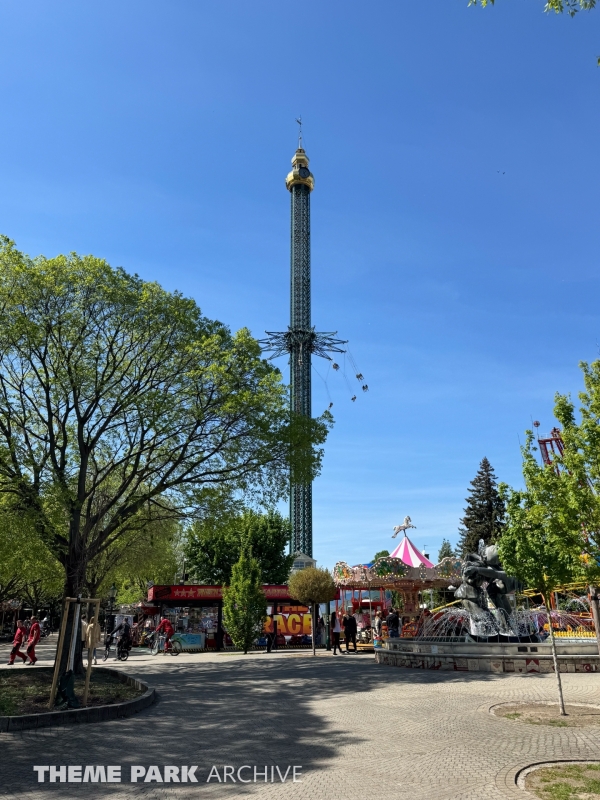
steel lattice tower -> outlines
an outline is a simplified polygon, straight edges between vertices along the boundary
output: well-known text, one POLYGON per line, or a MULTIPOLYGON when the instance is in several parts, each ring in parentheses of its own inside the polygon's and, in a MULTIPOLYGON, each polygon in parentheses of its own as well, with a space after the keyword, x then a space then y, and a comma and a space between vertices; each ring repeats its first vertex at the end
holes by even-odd
MULTIPOLYGON (((268 338, 261 342, 265 350, 272 351, 271 359, 289 352, 290 357, 291 411, 311 418, 311 357, 313 353, 330 360, 329 352, 345 352, 340 346, 347 342, 335 338, 336 333, 317 333, 311 325, 311 259, 310 236, 310 196, 314 186, 314 177, 308 168, 309 160, 304 150, 300 138, 299 146, 292 159, 292 171, 286 176, 286 187, 291 194, 290 324, 286 332, 267 332, 268 338)), ((312 523, 312 484, 297 484, 292 481, 290 487, 290 515, 294 550, 312 557, 313 546, 312 523)))

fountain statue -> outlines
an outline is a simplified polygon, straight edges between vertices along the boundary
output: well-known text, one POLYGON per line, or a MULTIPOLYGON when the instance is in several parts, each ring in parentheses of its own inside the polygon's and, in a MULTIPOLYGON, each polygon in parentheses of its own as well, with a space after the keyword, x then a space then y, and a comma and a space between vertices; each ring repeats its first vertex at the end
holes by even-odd
POLYGON ((463 607, 476 616, 481 616, 481 612, 488 613, 487 598, 491 601, 497 610, 501 612, 506 621, 514 613, 507 595, 523 590, 523 585, 515 578, 507 575, 503 569, 499 559, 497 547, 493 545, 485 548, 483 555, 469 552, 464 561, 462 571, 463 582, 455 592, 455 598, 462 600, 463 607))

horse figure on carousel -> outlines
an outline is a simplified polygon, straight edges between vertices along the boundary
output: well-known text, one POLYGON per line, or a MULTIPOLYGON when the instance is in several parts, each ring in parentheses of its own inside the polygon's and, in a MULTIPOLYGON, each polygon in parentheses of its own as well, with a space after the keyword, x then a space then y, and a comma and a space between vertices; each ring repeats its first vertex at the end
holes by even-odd
POLYGON ((417 529, 415 528, 417 527, 412 524, 410 516, 406 516, 404 519, 403 524, 393 527, 394 533, 392 538, 395 538, 399 532, 407 532, 405 531, 411 528, 417 529))

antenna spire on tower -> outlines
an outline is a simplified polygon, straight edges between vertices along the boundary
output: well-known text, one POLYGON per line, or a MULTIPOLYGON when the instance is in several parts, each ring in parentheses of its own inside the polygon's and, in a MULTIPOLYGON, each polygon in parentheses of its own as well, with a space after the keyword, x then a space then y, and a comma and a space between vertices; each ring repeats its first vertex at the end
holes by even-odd
POLYGON ((302 149, 302 118, 300 115, 299 117, 295 119, 299 126, 299 128, 298 149, 302 149))

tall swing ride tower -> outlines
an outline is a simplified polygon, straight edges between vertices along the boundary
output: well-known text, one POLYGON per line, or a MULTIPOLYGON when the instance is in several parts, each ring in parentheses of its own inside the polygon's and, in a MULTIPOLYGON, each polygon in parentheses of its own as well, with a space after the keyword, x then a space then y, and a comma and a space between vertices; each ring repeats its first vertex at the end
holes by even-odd
MULTIPOLYGON (((310 235, 310 197, 315 185, 314 177, 309 168, 309 159, 303 147, 301 127, 298 147, 292 159, 292 169, 286 177, 285 184, 291 198, 291 234, 290 323, 288 329, 282 332, 266 332, 269 337, 261 342, 264 350, 272 352, 271 359, 288 353, 290 358, 291 412, 308 418, 312 416, 311 401, 311 358, 313 354, 331 360, 330 352, 344 353, 343 345, 348 342, 335 338, 337 332, 316 332, 311 323, 311 258, 310 235)), ((300 484, 291 480, 290 491, 290 512, 293 551, 312 557, 313 547, 312 512, 312 484, 300 484)))

